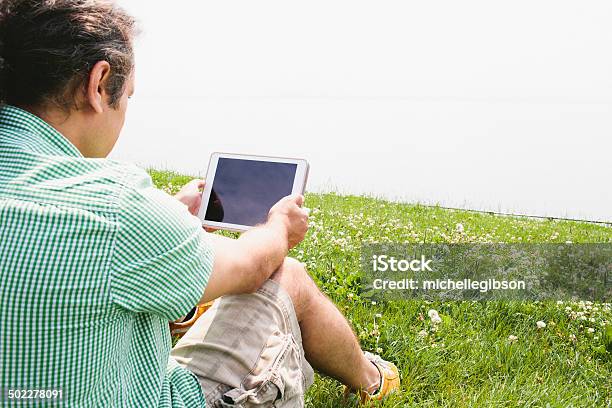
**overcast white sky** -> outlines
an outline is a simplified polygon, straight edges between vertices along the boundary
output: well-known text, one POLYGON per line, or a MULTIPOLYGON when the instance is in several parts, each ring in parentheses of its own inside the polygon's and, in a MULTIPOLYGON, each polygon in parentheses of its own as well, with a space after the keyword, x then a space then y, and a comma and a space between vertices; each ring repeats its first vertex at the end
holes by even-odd
POLYGON ((125 130, 113 154, 117 158, 203 175, 211 152, 223 151, 304 157, 311 162, 310 190, 328 189, 470 208, 612 221, 612 138, 612 4, 609 0, 577 1, 346 1, 166 1, 119 0, 139 21, 143 32, 137 43, 137 89, 130 105, 125 130))

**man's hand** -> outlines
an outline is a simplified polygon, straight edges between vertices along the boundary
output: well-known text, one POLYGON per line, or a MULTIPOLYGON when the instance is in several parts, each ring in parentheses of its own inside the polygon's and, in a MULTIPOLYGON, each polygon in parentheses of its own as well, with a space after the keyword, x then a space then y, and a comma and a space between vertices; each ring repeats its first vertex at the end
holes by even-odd
POLYGON ((301 208, 305 198, 301 195, 291 195, 282 199, 273 206, 269 211, 268 220, 269 223, 281 223, 287 232, 287 240, 289 249, 293 248, 303 240, 308 229, 308 210, 301 208))
POLYGON ((202 190, 206 182, 202 179, 194 179, 184 185, 181 189, 175 196, 177 199, 187 206, 190 213, 197 216, 201 205, 202 197, 202 190))

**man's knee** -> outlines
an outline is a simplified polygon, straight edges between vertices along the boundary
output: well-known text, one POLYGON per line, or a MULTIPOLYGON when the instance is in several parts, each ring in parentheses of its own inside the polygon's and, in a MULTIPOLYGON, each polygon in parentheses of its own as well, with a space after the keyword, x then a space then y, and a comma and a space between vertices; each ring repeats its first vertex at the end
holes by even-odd
POLYGON ((303 263, 298 261, 293 258, 287 257, 281 266, 270 278, 275 281, 289 294, 294 306, 299 321, 302 317, 306 313, 310 307, 313 300, 320 292, 315 283, 309 275, 303 263))

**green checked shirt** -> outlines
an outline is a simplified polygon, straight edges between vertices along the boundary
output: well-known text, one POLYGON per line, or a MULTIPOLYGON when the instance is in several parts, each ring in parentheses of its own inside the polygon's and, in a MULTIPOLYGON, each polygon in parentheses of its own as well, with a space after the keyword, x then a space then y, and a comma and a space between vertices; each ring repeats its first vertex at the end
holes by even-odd
POLYGON ((40 118, 15 107, 5 106, 0 109, 0 391, 0 405, 6 405, 9 390, 56 389, 63 393, 60 405, 73 406, 204 407, 204 397, 195 376, 169 358, 171 343, 168 322, 186 314, 200 299, 212 268, 212 253, 200 221, 189 214, 185 206, 172 197, 153 187, 149 176, 139 168, 112 160, 84 158, 68 140, 40 118))

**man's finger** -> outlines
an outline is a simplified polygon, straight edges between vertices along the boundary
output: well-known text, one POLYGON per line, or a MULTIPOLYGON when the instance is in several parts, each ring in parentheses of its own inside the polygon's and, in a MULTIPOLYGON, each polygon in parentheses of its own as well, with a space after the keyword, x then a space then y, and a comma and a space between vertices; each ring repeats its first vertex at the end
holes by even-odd
POLYGON ((304 199, 303 195, 296 195, 294 199, 297 206, 301 207, 303 205, 304 199))

